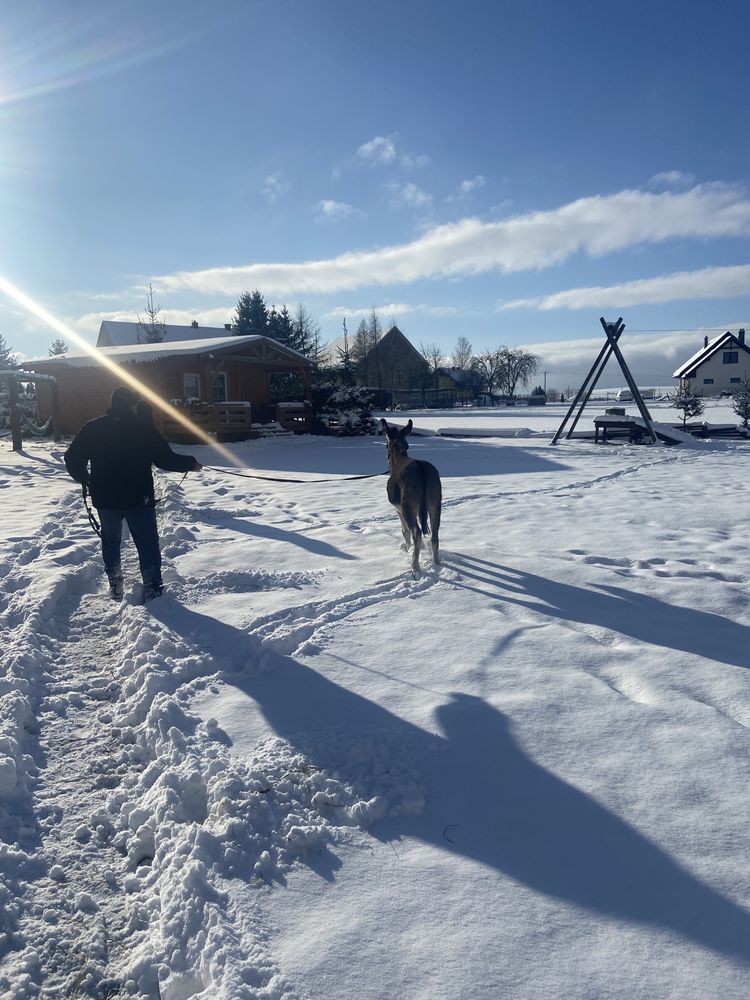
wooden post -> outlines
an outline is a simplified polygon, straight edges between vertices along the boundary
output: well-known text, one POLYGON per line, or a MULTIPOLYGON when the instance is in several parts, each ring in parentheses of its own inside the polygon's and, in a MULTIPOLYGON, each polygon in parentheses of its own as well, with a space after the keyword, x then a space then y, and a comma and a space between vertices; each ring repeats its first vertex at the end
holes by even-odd
POLYGON ((62 437, 60 407, 60 397, 59 384, 54 377, 50 383, 51 395, 51 411, 53 430, 53 440, 58 443, 62 437))
POLYGON ((23 446, 22 437, 21 414, 18 405, 18 386, 15 377, 9 376, 7 379, 9 394, 10 418, 12 445, 12 451, 17 452, 22 451, 23 446))

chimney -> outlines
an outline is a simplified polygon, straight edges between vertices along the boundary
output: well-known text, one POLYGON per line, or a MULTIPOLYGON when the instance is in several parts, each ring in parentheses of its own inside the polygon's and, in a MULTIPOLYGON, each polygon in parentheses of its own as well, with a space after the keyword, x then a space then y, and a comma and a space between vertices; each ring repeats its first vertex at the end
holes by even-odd
POLYGON ((230 331, 231 331, 232 327, 233 326, 229 323, 225 323, 224 325, 224 329, 230 331))
POLYGON ((198 328, 199 325, 197 321, 195 320, 193 320, 191 324, 191 327, 194 328, 198 328))
POLYGON ((708 335, 704 336, 704 348, 707 348, 708 344, 708 335))
POLYGON ((738 339, 740 344, 744 345, 745 343, 745 332, 744 328, 741 328, 738 332, 738 339))

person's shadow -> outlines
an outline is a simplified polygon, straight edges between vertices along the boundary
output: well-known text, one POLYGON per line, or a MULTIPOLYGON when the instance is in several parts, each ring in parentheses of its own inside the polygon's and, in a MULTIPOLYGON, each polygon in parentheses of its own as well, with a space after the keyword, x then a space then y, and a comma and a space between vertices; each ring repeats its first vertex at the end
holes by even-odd
POLYGON ((387 843, 409 836, 486 865, 543 894, 616 919, 650 925, 676 934, 725 956, 750 964, 750 913, 699 880, 640 832, 583 792, 530 759, 515 739, 506 716, 481 698, 453 692, 437 712, 443 735, 429 733, 236 629, 166 599, 151 606, 154 615, 170 629, 202 647, 224 671, 224 680, 249 696, 274 730, 318 767, 336 773, 327 734, 336 727, 338 753, 345 726, 354 747, 362 730, 377 731, 381 740, 410 748, 413 766, 425 773, 430 787, 426 805, 421 815, 389 817, 374 826, 372 834, 387 843), (235 666, 251 659, 263 664, 263 672, 253 677, 235 666))

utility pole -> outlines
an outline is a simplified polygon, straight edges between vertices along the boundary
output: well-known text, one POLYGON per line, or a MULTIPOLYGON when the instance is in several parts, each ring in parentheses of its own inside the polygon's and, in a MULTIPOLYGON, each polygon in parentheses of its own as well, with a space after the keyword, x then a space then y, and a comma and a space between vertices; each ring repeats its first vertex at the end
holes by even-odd
POLYGON ((543 387, 546 396, 547 382, 546 382, 548 371, 544 371, 543 373, 544 379, 544 383, 543 387))

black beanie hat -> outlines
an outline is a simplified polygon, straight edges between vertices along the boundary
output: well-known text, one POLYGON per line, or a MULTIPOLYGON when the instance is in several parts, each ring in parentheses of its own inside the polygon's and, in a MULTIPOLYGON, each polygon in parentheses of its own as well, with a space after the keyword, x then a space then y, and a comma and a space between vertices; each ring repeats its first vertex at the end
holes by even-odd
POLYGON ((133 390, 125 386, 120 386, 113 391, 110 404, 110 412, 115 413, 123 413, 139 402, 140 396, 133 390))

